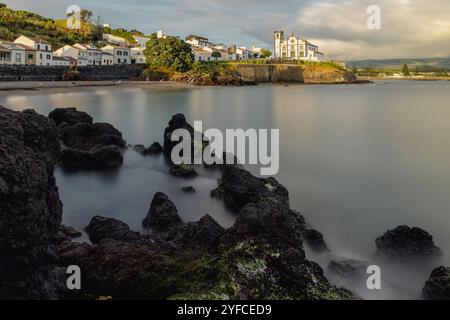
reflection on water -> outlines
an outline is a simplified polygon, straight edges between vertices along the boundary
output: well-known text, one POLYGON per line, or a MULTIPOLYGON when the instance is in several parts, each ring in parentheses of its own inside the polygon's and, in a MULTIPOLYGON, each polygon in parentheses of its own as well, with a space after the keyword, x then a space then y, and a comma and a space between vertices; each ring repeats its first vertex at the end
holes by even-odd
MULTIPOLYGON (((55 107, 74 106, 89 113, 99 122, 110 122, 121 130, 128 143, 149 145, 156 140, 162 141, 163 131, 172 115, 182 111, 190 121, 203 120, 203 128, 280 128, 280 172, 277 178, 290 190, 292 207, 299 209, 315 227, 323 232, 329 245, 336 254, 367 258, 374 250, 374 239, 389 229, 401 224, 421 227, 433 234, 438 245, 446 252, 445 263, 449 265, 450 241, 450 149, 447 144, 450 134, 450 82, 409 82, 397 81, 390 84, 379 83, 365 86, 265 86, 234 88, 202 88, 173 91, 113 90, 0 97, 0 104, 16 109, 31 107, 46 115, 55 107)), ((58 170, 56 174, 64 206, 64 221, 69 224, 84 226, 94 214, 114 216, 125 221, 136 229, 140 229, 140 222, 148 210, 153 194, 159 190, 168 193, 176 204, 182 217, 187 221, 197 220, 207 211, 224 225, 232 225, 233 214, 225 210, 221 202, 210 198, 209 193, 217 184, 217 174, 203 172, 200 178, 190 181, 180 180, 169 176, 162 159, 144 158, 132 152, 126 154, 124 168, 115 173, 88 173, 69 175, 58 170), (195 195, 183 194, 179 188, 185 185, 193 185, 200 191, 195 195)), ((424 280, 420 277, 412 285, 417 286, 424 280)))

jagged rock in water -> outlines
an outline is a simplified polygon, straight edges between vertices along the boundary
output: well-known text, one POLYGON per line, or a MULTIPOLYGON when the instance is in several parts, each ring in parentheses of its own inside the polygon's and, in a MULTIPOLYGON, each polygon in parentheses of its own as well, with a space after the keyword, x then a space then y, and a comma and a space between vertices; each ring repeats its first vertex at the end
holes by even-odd
POLYGON ((450 300, 450 268, 445 267, 441 266, 433 270, 428 281, 425 284, 423 291, 423 298, 427 300, 450 300))
POLYGON ((303 238, 308 245, 314 250, 318 252, 325 252, 329 251, 329 250, 325 242, 324 237, 321 233, 316 230, 312 229, 306 229, 302 232, 303 238))
POLYGON ((429 233, 419 228, 411 228, 407 226, 401 226, 389 231, 375 240, 377 248, 376 256, 383 258, 401 262, 411 260, 421 261, 425 262, 441 256, 442 252, 434 243, 433 238, 429 233))
POLYGON ((264 200, 273 200, 287 206, 289 199, 289 194, 287 190, 273 178, 268 178, 264 179, 255 177, 245 170, 235 166, 227 166, 224 171, 222 177, 219 181, 219 185, 211 194, 213 197, 222 198, 228 207, 236 211, 240 209, 249 203, 255 203, 264 200))
POLYGON ((121 133, 111 125, 106 123, 93 123, 92 118, 86 113, 77 111, 74 107, 66 109, 56 109, 48 115, 58 124, 58 130, 59 136, 63 145, 60 160, 62 167, 73 170, 82 169, 90 170, 101 169, 109 169, 116 168, 122 165, 123 159, 121 149, 126 146, 121 133))
POLYGON ((85 231, 88 235, 92 243, 97 244, 101 241, 105 239, 111 239, 121 241, 126 241, 135 240, 139 238, 139 233, 131 231, 128 225, 118 220, 110 218, 106 218, 101 216, 95 216, 91 221, 85 229, 85 231))
POLYGON ((187 187, 182 187, 182 191, 186 193, 196 193, 196 189, 194 187, 190 186, 185 186, 187 187))
POLYGON ((147 215, 143 221, 142 224, 145 229, 151 229, 156 232, 167 235, 172 238, 176 236, 178 232, 179 228, 183 227, 184 223, 181 219, 179 215, 176 207, 172 201, 163 193, 159 192, 155 194, 155 195, 151 204, 151 207, 147 215))
POLYGON ((198 244, 205 246, 217 247, 222 237, 225 233, 225 229, 216 222, 211 216, 207 214, 201 218, 198 222, 188 223, 184 231, 183 238, 183 242, 187 243, 191 243, 198 244))
POLYGON ((142 145, 137 145, 133 147, 133 150, 145 156, 148 155, 158 155, 162 153, 163 151, 163 147, 158 142, 154 142, 150 147, 146 148, 142 145))
POLYGON ((58 291, 64 282, 59 283, 58 279, 65 274, 53 265, 55 258, 51 247, 53 241, 56 237, 61 223, 62 208, 53 173, 60 148, 58 140, 56 127, 53 121, 30 110, 15 112, 0 106, 0 288, 0 299, 42 299, 55 298, 58 291))
MULTIPOLYGON (((169 126, 165 129, 164 136, 164 145, 163 147, 164 151, 164 155, 171 161, 172 161, 171 157, 173 148, 181 142, 179 141, 172 141, 172 135, 176 130, 183 129, 189 134, 191 142, 191 161, 197 156, 195 155, 203 156, 204 147, 209 143, 204 141, 200 141, 196 144, 195 137, 195 131, 193 127, 186 121, 186 117, 182 114, 175 114, 169 122, 169 126)), ((197 131, 197 135, 202 139, 204 138, 203 133, 197 131)), ((181 141, 184 139, 182 137, 181 141)), ((182 154, 179 155, 182 156, 182 154)))
POLYGON ((172 165, 169 171, 170 174, 177 177, 182 177, 186 178, 195 177, 199 174, 197 172, 192 166, 183 164, 181 165, 174 165, 176 164, 172 165))
POLYGON ((49 113, 49 118, 55 121, 57 125, 65 123, 71 125, 79 123, 85 123, 92 124, 93 120, 91 116, 84 112, 79 111, 75 108, 58 108, 49 113))

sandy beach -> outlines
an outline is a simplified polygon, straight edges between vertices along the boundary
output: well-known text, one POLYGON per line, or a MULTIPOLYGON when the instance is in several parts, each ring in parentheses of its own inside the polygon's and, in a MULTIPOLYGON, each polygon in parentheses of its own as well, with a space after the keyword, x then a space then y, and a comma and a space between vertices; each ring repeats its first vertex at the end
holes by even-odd
POLYGON ((95 90, 103 89, 104 90, 120 88, 137 88, 147 90, 168 90, 188 88, 200 88, 186 83, 172 82, 144 81, 60 81, 41 81, 6 81, 4 82, 0 82, 0 96, 13 95, 19 94, 24 95, 28 95, 39 94, 45 92, 54 92, 59 93, 95 90))

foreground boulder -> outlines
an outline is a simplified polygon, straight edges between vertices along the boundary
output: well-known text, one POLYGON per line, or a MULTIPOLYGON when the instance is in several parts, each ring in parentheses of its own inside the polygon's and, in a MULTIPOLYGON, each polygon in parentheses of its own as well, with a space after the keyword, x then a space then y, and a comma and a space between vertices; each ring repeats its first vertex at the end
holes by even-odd
POLYGON ((142 222, 142 226, 146 229, 151 229, 159 233, 171 235, 172 237, 176 235, 177 232, 180 227, 184 226, 184 223, 179 216, 177 209, 172 201, 168 197, 166 194, 160 192, 155 195, 151 204, 151 207, 147 215, 142 222))
POLYGON ((188 178, 195 177, 199 174, 197 172, 192 166, 183 164, 181 165, 174 165, 176 164, 172 165, 169 171, 170 174, 174 176, 179 177, 188 178))
POLYGON ((131 231, 128 225, 118 220, 110 218, 106 218, 101 216, 95 216, 91 221, 85 230, 89 237, 92 243, 97 244, 101 241, 105 239, 109 239, 127 241, 135 240, 139 238, 139 233, 131 231))
POLYGON ((288 204, 288 191, 273 178, 264 179, 255 177, 245 170, 235 166, 226 166, 221 179, 219 181, 219 186, 210 193, 214 197, 223 199, 226 205, 230 208, 236 211, 240 209, 249 203, 255 203, 264 200, 274 201, 287 206, 288 204))
POLYGON ((441 250, 434 244, 433 237, 427 232, 419 228, 411 228, 407 226, 400 226, 392 230, 388 231, 382 236, 376 239, 377 250, 376 255, 379 257, 395 261, 409 261, 407 260, 421 261, 425 262, 437 258, 442 255, 441 250))
POLYGON ((426 283, 423 289, 423 298, 429 300, 450 300, 450 268, 440 267, 433 270, 429 279, 426 283))
MULTIPOLYGON (((196 145, 195 138, 195 130, 187 121, 185 115, 181 114, 175 114, 169 122, 169 124, 164 133, 164 144, 163 148, 164 150, 164 154, 171 162, 171 156, 173 148, 181 142, 179 141, 172 141, 172 134, 177 130, 183 129, 189 134, 189 138, 191 141, 191 155, 193 160, 195 156, 198 152, 202 155, 204 148, 207 144, 207 142, 200 142, 196 145)), ((204 137, 202 132, 197 132, 197 135, 202 138, 204 137)), ((182 154, 179 155, 182 156, 182 154)))
POLYGON ((54 267, 54 258, 51 247, 53 239, 57 238, 62 216, 62 205, 60 201, 53 173, 60 149, 55 124, 47 118, 39 115, 30 109, 20 112, 14 112, 0 106, 0 299, 40 299, 55 298, 60 284, 57 279, 65 274, 54 267))
POLYGON ((126 146, 121 133, 111 125, 106 123, 93 123, 92 117, 85 113, 78 111, 74 108, 56 109, 50 113, 49 117, 57 123, 58 127, 58 132, 63 146, 60 159, 62 167, 73 170, 82 169, 109 169, 116 168, 122 165, 123 159, 121 149, 126 146))
POLYGON ((145 146, 141 145, 137 145, 133 147, 133 150, 145 156, 150 155, 158 155, 162 153, 163 152, 163 148, 160 143, 156 142, 154 142, 150 147, 146 148, 145 146))

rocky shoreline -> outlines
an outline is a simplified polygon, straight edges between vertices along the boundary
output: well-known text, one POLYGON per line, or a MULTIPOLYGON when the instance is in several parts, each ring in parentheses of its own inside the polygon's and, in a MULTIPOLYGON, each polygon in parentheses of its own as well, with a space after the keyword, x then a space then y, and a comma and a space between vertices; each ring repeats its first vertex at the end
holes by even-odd
MULTIPOLYGON (((160 192, 154 195, 147 215, 142 216, 143 232, 132 231, 124 222, 96 215, 84 230, 89 237, 90 243, 73 241, 82 233, 61 224, 62 208, 54 175, 55 166, 60 165, 69 170, 98 170, 118 168, 122 165, 122 151, 128 147, 120 132, 109 124, 94 123, 92 117, 75 109, 56 109, 46 118, 31 110, 14 112, 0 106, 0 299, 96 299, 109 296, 115 299, 241 299, 350 300, 359 298, 347 289, 336 287, 325 277, 323 268, 306 258, 305 245, 322 254, 330 254, 323 235, 310 227, 302 215, 289 206, 289 191, 273 178, 264 179, 255 177, 237 164, 221 166, 222 176, 211 196, 221 199, 236 215, 236 223, 226 230, 207 214, 197 222, 185 222, 180 218, 177 208, 168 196, 160 192), (77 264, 82 270, 82 290, 69 291, 66 287, 66 267, 77 264)), ((423 259, 432 262, 442 254, 429 234, 417 228, 398 227, 377 239, 376 259, 399 257, 402 263, 423 259)), ((448 268, 440 267, 435 270, 424 288, 423 297, 427 299, 449 299, 450 273, 448 268)), ((147 156, 161 153, 170 154, 169 133, 178 128, 192 128, 183 115, 174 115, 164 134, 164 147, 155 142, 151 147, 135 146, 135 151, 147 156)), ((366 263, 343 258, 334 260, 332 267, 343 279, 365 272, 366 263)), ((176 175, 184 178, 191 168, 175 168, 176 175)))

